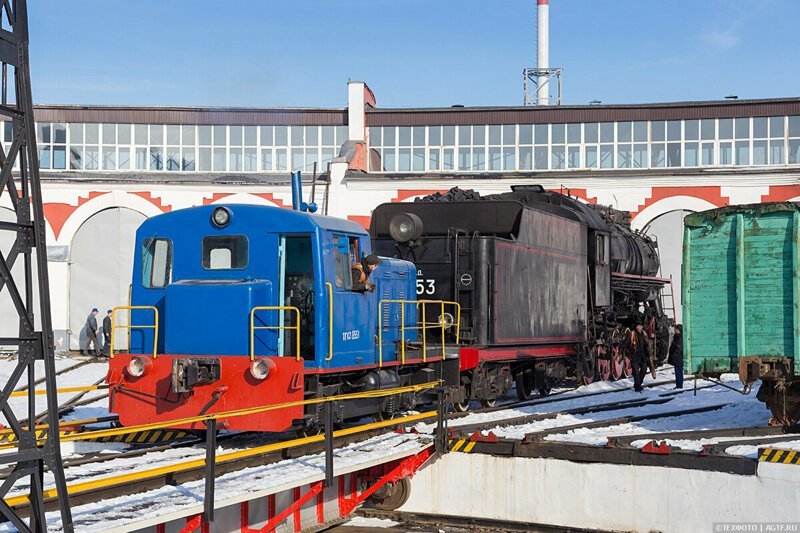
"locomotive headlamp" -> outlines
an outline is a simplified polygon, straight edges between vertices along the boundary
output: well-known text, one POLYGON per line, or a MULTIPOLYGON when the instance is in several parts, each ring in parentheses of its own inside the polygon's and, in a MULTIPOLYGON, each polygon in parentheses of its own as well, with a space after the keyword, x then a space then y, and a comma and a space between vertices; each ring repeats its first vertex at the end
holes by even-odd
POLYGON ((223 227, 227 226, 230 221, 231 215, 230 211, 224 207, 218 207, 213 211, 212 216, 212 223, 218 227, 223 227))
POLYGON ((251 364, 250 371, 253 377, 259 380, 264 380, 269 376, 270 372, 270 366, 266 359, 257 359, 251 364))
POLYGON ((454 324, 455 320, 454 316, 451 314, 446 312, 439 316, 438 323, 441 327, 442 323, 446 328, 450 328, 454 324))
POLYGON ((421 220, 416 214, 410 213, 397 213, 391 220, 389 226, 389 233, 393 240, 403 243, 418 239, 422 235, 423 229, 423 225, 421 220))
POLYGON ((140 377, 144 375, 150 369, 151 365, 150 360, 145 357, 133 357, 130 361, 127 367, 127 371, 130 376, 135 377, 140 377))

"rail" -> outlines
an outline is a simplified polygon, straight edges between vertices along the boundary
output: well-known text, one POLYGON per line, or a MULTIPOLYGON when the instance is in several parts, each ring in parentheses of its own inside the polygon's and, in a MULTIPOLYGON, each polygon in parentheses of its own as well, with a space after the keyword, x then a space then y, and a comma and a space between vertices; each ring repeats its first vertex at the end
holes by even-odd
MULTIPOLYGON (((255 330, 293 330, 295 333, 295 357, 297 361, 301 361, 300 344, 300 312, 298 308, 293 306, 254 306, 250 312, 250 360, 255 360, 255 330), (295 317, 295 325, 283 325, 271 326, 269 325, 255 326, 255 313, 258 311, 265 311, 292 312, 295 317)), ((281 356, 284 354, 277 354, 281 356)))
POLYGON ((441 343, 442 359, 446 353, 445 333, 448 328, 455 325, 455 345, 459 344, 461 308, 459 302, 441 300, 408 300, 388 299, 378 301, 378 337, 379 367, 383 367, 383 328, 393 328, 392 324, 383 324, 383 305, 400 304, 400 322, 398 326, 401 338, 401 362, 405 364, 406 348, 406 330, 422 330, 422 358, 425 363, 427 356, 427 330, 432 329, 438 329, 441 333, 441 343), (414 326, 405 326, 405 311, 406 305, 413 305, 418 309, 421 303, 421 320, 414 326), (431 304, 440 306, 439 320, 435 322, 427 322, 426 307, 431 304), (445 319, 445 305, 455 307, 455 320, 449 324, 445 319))
POLYGON ((105 429, 93 430, 89 432, 72 434, 60 437, 62 442, 90 440, 98 438, 130 434, 143 431, 176 427, 222 419, 251 415, 292 407, 322 404, 338 401, 371 398, 376 398, 417 392, 434 388, 441 385, 442 381, 438 380, 416 385, 412 385, 390 389, 384 389, 301 400, 283 403, 201 415, 146 424, 105 429))
MULTIPOLYGON (((109 388, 109 385, 93 385, 89 386, 79 386, 60 388, 55 392, 58 394, 81 392, 89 392, 97 390, 104 390, 109 388)), ((19 397, 28 395, 28 391, 15 391, 10 394, 10 397, 19 397)), ((34 395, 44 395, 47 393, 47 389, 38 389, 34 391, 34 395)))
POLYGON ((154 329, 153 340, 153 358, 157 358, 158 332, 159 320, 157 307, 152 306, 117 306, 112 309, 111 324, 111 334, 109 350, 109 357, 114 358, 114 348, 115 330, 119 328, 127 329, 129 333, 133 329, 154 329), (133 310, 152 310, 154 314, 154 321, 153 325, 131 325, 131 315, 133 310), (128 324, 124 325, 117 325, 115 322, 115 315, 118 310, 129 310, 128 324))

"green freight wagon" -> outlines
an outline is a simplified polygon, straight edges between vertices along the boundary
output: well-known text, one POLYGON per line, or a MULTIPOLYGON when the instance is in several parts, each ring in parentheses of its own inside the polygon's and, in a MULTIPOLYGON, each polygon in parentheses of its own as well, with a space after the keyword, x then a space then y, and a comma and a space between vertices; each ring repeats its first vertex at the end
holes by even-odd
POLYGON ((760 378, 763 382, 757 396, 767 404, 778 422, 791 426, 800 419, 800 214, 800 204, 785 202, 724 207, 688 215, 685 219, 683 262, 683 305, 685 365, 689 371, 708 376, 715 376, 725 372, 737 372, 748 387, 760 378))

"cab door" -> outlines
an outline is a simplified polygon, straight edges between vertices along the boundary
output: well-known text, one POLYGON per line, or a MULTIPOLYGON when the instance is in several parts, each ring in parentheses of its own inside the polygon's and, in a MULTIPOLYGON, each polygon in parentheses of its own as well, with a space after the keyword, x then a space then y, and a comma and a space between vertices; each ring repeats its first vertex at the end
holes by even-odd
POLYGON ((366 237, 334 232, 331 236, 329 260, 326 264, 326 291, 327 301, 326 310, 332 310, 327 322, 330 330, 328 352, 332 344, 333 353, 328 353, 323 367, 334 368, 360 366, 375 363, 374 336, 375 309, 377 302, 375 293, 354 291, 351 270, 353 265, 362 258, 362 242, 366 237))

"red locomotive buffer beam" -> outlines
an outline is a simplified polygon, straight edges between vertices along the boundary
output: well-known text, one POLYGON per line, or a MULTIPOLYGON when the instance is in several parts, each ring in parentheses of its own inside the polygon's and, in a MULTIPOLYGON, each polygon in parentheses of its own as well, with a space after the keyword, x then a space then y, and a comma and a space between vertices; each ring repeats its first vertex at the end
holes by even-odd
MULTIPOLYGON (((174 392, 172 383, 173 361, 184 356, 160 355, 154 359, 147 356, 135 356, 118 354, 110 360, 107 381, 110 386, 110 411, 118 414, 122 426, 133 426, 186 418, 204 414, 220 413, 261 406, 303 401, 303 362, 290 357, 267 357, 272 369, 264 381, 259 381, 252 377, 250 370, 251 362, 248 357, 221 357, 219 380, 195 388, 189 393, 174 392), (147 359, 149 363, 148 371, 137 378, 132 378, 126 370, 132 357, 147 359)), ((302 418, 303 406, 297 405, 268 412, 269 417, 262 413, 219 420, 220 427, 225 429, 277 432, 286 431, 291 427, 294 420, 302 418)), ((205 426, 199 422, 186 426, 171 429, 203 430, 205 426)))

